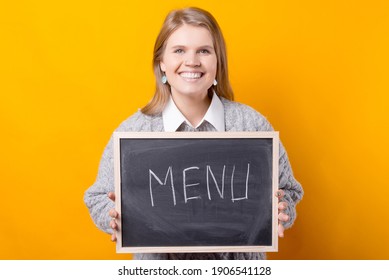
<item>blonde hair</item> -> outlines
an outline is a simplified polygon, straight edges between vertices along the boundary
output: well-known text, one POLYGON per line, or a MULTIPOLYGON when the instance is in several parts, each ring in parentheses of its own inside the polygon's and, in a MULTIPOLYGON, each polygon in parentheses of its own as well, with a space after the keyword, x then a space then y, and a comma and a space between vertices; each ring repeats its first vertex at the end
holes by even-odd
POLYGON ((217 85, 207 90, 210 95, 214 90, 220 96, 233 101, 233 92, 228 77, 228 68, 225 42, 220 28, 214 17, 208 12, 199 8, 190 7, 178 10, 174 10, 169 13, 165 20, 154 45, 153 64, 153 68, 156 79, 156 90, 154 95, 150 102, 141 110, 143 114, 152 115, 157 114, 162 112, 169 99, 170 93, 170 85, 162 83, 161 79, 163 74, 160 68, 160 63, 164 53, 167 41, 171 34, 180 27, 185 24, 206 28, 210 33, 212 37, 217 58, 217 70, 216 75, 217 85))

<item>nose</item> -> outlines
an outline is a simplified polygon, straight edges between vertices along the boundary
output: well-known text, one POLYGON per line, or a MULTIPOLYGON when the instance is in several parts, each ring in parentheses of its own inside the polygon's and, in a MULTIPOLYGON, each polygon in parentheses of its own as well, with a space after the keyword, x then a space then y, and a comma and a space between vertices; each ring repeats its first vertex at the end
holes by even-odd
POLYGON ((189 66, 196 67, 200 66, 201 64, 199 57, 198 58, 197 53, 190 52, 189 51, 185 57, 185 62, 184 60, 185 66, 189 66))

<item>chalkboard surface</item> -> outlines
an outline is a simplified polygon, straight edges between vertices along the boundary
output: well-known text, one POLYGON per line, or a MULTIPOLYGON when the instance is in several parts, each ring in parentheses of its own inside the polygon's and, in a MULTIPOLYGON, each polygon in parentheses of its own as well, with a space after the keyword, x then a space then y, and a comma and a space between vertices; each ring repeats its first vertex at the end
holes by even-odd
POLYGON ((209 133, 183 133, 115 133, 115 159, 117 210, 120 213, 117 252, 181 252, 240 251, 273 251, 277 249, 276 234, 276 203, 274 194, 277 188, 278 168, 278 132, 209 133))

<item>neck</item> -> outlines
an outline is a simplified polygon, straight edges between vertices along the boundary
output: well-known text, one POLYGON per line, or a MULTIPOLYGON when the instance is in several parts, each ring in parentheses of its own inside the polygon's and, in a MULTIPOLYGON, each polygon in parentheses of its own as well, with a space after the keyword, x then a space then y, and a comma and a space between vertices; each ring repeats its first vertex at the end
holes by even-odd
POLYGON ((207 111, 209 107, 211 102, 211 98, 207 94, 202 98, 193 98, 189 96, 181 96, 178 98, 173 93, 172 96, 173 100, 177 107, 180 111, 191 124, 194 128, 198 125, 203 118, 207 111))

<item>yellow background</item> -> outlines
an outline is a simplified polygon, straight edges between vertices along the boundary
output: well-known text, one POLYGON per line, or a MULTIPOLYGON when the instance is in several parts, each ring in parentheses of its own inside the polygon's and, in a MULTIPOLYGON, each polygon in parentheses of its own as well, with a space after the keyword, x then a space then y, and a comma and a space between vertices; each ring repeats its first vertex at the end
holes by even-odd
POLYGON ((112 132, 121 122, 149 100, 154 92, 154 79, 151 68, 153 43, 165 16, 171 9, 194 5, 209 10, 218 20, 227 41, 231 80, 237 100, 252 106, 268 118, 280 135, 289 155, 295 175, 305 188, 305 196, 298 208, 298 220, 279 243, 279 252, 269 254, 270 259, 389 259, 388 190, 389 70, 389 2, 385 0, 255 1, 180 1, 176 0, 150 1, 118 1, 84 0, 50 1, 38 0, 12 1, 0 0, 0 122, 1 126, 0 183, 0 259, 128 259, 130 255, 118 255, 110 238, 95 227, 83 202, 83 192, 94 182, 101 154, 112 132))

